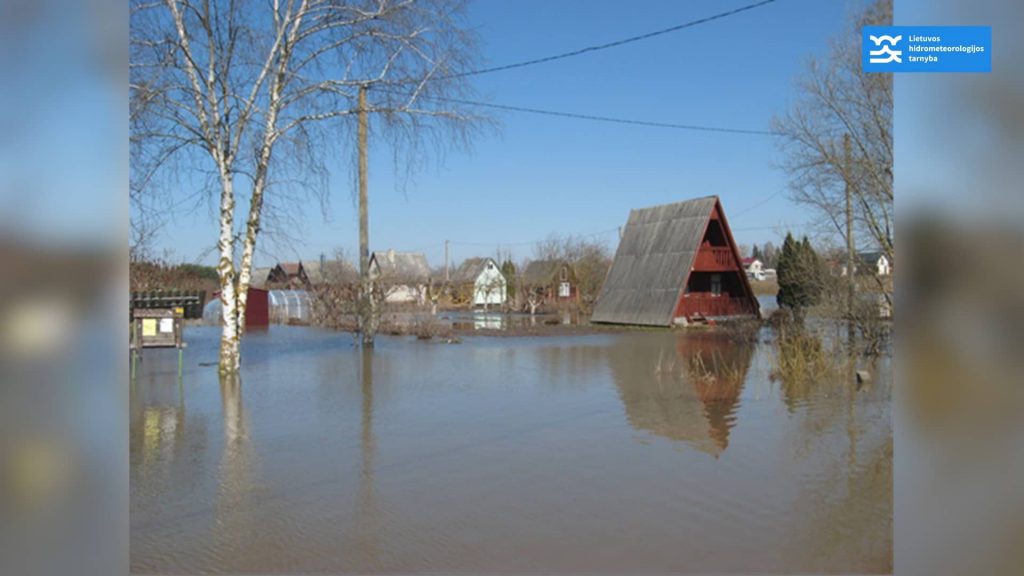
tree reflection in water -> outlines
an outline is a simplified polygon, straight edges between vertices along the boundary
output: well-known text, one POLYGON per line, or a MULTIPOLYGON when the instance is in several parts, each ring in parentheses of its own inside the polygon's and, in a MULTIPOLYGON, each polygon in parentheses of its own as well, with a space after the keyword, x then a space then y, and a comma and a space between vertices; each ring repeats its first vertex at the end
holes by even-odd
POLYGON ((251 444, 248 423, 243 401, 241 375, 221 375, 219 379, 222 409, 223 442, 218 476, 219 480, 215 512, 216 523, 219 529, 214 531, 214 536, 228 546, 236 539, 238 534, 251 530, 253 523, 251 516, 256 508, 253 504, 253 449, 251 444))

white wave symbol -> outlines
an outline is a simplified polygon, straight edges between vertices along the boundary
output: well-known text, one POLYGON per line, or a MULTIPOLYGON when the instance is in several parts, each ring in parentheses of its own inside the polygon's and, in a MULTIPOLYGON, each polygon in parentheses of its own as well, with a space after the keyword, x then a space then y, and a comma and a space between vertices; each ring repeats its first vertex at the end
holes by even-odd
POLYGON ((878 46, 884 41, 888 44, 893 45, 897 44, 902 38, 902 35, 898 35, 894 37, 890 35, 884 35, 880 36, 870 35, 869 38, 871 40, 878 46))
POLYGON ((869 59, 871 63, 888 63, 894 61, 898 63, 902 62, 901 57, 902 51, 892 51, 889 46, 884 46, 879 50, 868 53, 873 57, 869 59), (884 55, 888 55, 888 58, 880 58, 884 55))
POLYGON ((869 52, 870 57, 869 62, 876 64, 883 64, 893 62, 902 63, 901 56, 903 51, 897 50, 893 50, 890 46, 896 44, 902 39, 902 35, 898 35, 894 37, 889 35, 878 36, 870 35, 869 38, 877 47, 884 42, 888 43, 877 50, 873 50, 869 52))

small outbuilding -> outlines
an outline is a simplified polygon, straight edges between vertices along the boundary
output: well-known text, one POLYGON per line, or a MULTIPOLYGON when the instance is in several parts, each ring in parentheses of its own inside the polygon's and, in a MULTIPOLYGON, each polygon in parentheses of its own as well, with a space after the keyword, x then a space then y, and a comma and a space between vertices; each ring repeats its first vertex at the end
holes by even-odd
MULTIPOLYGON (((247 294, 245 317, 245 328, 256 327, 266 327, 269 323, 269 299, 267 290, 249 286, 247 294)), ((219 319, 221 312, 220 291, 215 291, 212 300, 204 307, 203 318, 214 323, 219 319)))
POLYGON ((456 292, 464 297, 466 301, 476 306, 500 305, 506 303, 507 293, 507 281, 496 262, 491 258, 469 258, 460 265, 452 278, 452 285, 456 292))
POLYGON ((670 326, 683 320, 760 315, 759 305, 750 285, 718 196, 711 196, 631 211, 611 268, 597 300, 591 322, 659 326, 670 326))

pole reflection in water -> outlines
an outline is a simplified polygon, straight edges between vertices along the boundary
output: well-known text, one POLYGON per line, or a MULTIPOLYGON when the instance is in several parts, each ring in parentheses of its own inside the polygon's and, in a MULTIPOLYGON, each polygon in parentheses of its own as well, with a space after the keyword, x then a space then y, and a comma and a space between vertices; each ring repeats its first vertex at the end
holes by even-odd
POLYGON ((356 520, 358 528, 358 553, 362 560, 358 565, 372 571, 378 566, 379 544, 379 522, 376 499, 376 491, 374 477, 374 462, 376 454, 376 441, 373 428, 374 404, 373 370, 374 354, 373 348, 362 348, 361 353, 359 371, 362 395, 361 414, 361 434, 360 438, 361 464, 356 520))

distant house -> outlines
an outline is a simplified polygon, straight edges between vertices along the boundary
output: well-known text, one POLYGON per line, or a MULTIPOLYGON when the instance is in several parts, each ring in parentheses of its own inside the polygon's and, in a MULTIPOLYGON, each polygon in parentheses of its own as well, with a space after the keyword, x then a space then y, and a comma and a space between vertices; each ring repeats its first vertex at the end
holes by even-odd
POLYGON ((269 276, 272 268, 268 267, 262 267, 258 268, 253 268, 251 272, 250 286, 255 288, 264 289, 266 288, 269 276))
POLYGON ((857 254, 858 266, 858 272, 862 270, 866 273, 871 273, 877 276, 887 276, 891 274, 891 264, 885 254, 879 251, 873 251, 869 252, 861 252, 857 254))
POLYGON ((268 285, 272 285, 278 287, 299 288, 303 288, 308 282, 304 268, 301 262, 280 262, 269 273, 266 281, 268 285))
POLYGON ((529 263, 522 275, 523 288, 528 294, 540 298, 545 305, 576 302, 578 298, 578 292, 577 279, 574 268, 566 260, 555 260, 538 260, 529 263))
POLYGON ((757 280, 764 280, 765 277, 763 269, 763 264, 761 260, 753 257, 742 258, 742 264, 748 277, 757 280))
POLYGON ((462 263, 452 277, 452 285, 456 292, 466 296, 466 300, 475 306, 501 305, 505 303, 507 295, 507 282, 496 262, 490 258, 469 258, 462 263))
POLYGON ((660 326, 671 326, 679 320, 734 316, 760 316, 760 309, 741 263, 739 254, 717 195, 631 211, 612 265, 598 298, 592 322, 660 326))
POLYGON ((310 260, 302 263, 305 276, 310 287, 327 284, 336 285, 353 285, 359 283, 359 274, 354 265, 344 260, 321 258, 317 260, 310 260))
MULTIPOLYGON (((877 251, 870 251, 866 252, 858 252, 855 259, 855 274, 871 274, 877 276, 889 276, 892 272, 892 266, 889 260, 884 253, 877 251)), ((837 259, 830 262, 831 267, 834 276, 846 277, 847 272, 847 264, 845 259, 837 259)))
POLYGON ((425 304, 427 296, 427 284, 431 276, 431 271, 425 256, 421 253, 399 253, 392 250, 384 252, 375 252, 371 254, 369 263, 370 279, 382 286, 385 294, 385 301, 392 303, 410 303, 425 304))

